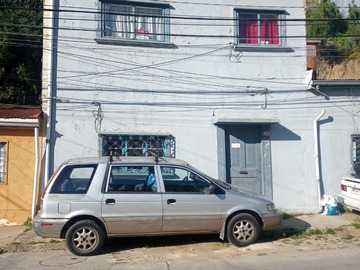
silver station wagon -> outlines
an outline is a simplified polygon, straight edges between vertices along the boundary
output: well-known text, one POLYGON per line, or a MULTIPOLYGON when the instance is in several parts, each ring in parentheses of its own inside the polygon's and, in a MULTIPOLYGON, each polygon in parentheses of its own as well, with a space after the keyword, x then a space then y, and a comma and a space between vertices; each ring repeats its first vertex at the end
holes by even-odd
POLYGON ((42 196, 41 208, 33 222, 34 231, 38 236, 65 239, 69 251, 78 256, 88 256, 98 254, 102 248, 105 238, 118 237, 213 233, 219 234, 221 239, 226 240, 238 247, 246 246, 257 241, 262 232, 277 229, 282 222, 282 215, 275 207, 272 201, 245 193, 222 181, 216 180, 200 172, 184 161, 170 158, 138 157, 101 157, 97 158, 89 158, 71 159, 60 166, 50 180, 42 196))

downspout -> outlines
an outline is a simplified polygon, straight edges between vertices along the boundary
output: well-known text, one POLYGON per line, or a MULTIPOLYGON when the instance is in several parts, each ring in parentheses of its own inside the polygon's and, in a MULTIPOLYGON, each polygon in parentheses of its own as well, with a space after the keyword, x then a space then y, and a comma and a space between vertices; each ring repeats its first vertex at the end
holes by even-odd
POLYGON ((34 129, 35 145, 35 157, 34 176, 33 194, 32 201, 32 211, 31 218, 33 219, 36 213, 37 196, 38 186, 39 165, 39 127, 35 127, 34 129))
POLYGON ((49 0, 50 4, 49 5, 49 18, 51 25, 48 30, 49 32, 48 43, 49 41, 49 53, 48 76, 47 111, 47 116, 46 139, 46 148, 45 152, 46 154, 45 158, 44 179, 44 185, 46 185, 50 177, 50 160, 51 154, 52 128, 52 114, 53 92, 53 68, 54 46, 54 36, 53 38, 55 24, 54 13, 54 0, 49 0))
POLYGON ((318 201, 319 211, 323 210, 322 209, 321 204, 321 188, 320 169, 319 150, 319 139, 318 126, 318 122, 325 113, 325 110, 323 110, 318 117, 314 120, 313 124, 314 130, 314 149, 315 155, 314 153, 315 163, 315 168, 317 187, 318 201))

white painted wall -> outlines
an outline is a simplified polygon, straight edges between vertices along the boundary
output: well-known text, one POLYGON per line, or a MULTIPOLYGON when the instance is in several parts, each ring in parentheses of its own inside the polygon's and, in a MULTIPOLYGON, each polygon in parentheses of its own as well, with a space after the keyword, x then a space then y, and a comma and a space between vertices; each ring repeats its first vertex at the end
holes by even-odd
MULTIPOLYGON (((273 126, 271 138, 272 150, 272 169, 274 200, 280 208, 290 211, 306 212, 317 211, 317 188, 315 178, 313 121, 324 108, 327 112, 324 118, 332 117, 334 121, 320 125, 323 181, 326 193, 336 196, 339 192, 340 178, 348 173, 350 166, 349 149, 351 133, 355 131, 353 117, 356 105, 345 96, 327 100, 306 90, 305 76, 306 68, 306 48, 304 23, 298 22, 287 22, 287 44, 294 52, 235 52, 231 44, 234 38, 171 37, 171 41, 177 45, 177 49, 149 48, 99 44, 95 42, 98 15, 92 12, 97 11, 98 1, 80 0, 70 1, 60 0, 60 10, 88 11, 87 13, 71 12, 60 12, 60 25, 58 46, 56 130, 57 138, 55 148, 55 167, 67 158, 99 155, 100 147, 94 121, 97 108, 92 102, 100 102, 103 113, 101 132, 136 133, 169 133, 176 137, 176 157, 185 160, 214 177, 218 177, 217 128, 212 122, 219 118, 278 118, 281 124, 273 126), (266 87, 271 92, 265 104, 265 96, 260 94, 266 87), (257 94, 249 94, 249 90, 259 90, 257 94), (201 91, 214 91, 205 94, 201 91), (237 92, 228 95, 228 91, 237 92)), ((287 19, 303 19, 303 0, 291 1, 281 0, 274 3, 250 0, 241 1, 231 0, 221 1, 199 0, 191 4, 186 1, 169 1, 172 6, 171 16, 232 17, 234 7, 287 9, 287 19)), ((231 22, 220 22, 223 26, 178 25, 172 19, 171 33, 178 34, 232 36, 234 30, 231 22)), ((199 25, 199 20, 189 21, 199 25)))

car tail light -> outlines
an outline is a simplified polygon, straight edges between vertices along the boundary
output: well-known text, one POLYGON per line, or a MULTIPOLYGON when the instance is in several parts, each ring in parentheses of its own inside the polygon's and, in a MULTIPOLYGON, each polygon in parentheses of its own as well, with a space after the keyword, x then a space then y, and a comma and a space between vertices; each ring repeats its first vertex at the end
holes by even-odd
POLYGON ((347 192, 347 186, 343 184, 341 184, 341 190, 347 192))

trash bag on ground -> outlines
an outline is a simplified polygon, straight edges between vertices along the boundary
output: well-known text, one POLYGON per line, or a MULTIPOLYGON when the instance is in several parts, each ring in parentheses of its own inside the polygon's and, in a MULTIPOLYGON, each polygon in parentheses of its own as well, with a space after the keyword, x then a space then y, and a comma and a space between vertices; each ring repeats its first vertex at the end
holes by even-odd
POLYGON ((326 215, 330 216, 335 215, 340 215, 340 210, 339 212, 338 204, 336 199, 330 195, 323 195, 323 196, 321 199, 320 203, 323 208, 323 212, 322 215, 326 215))

